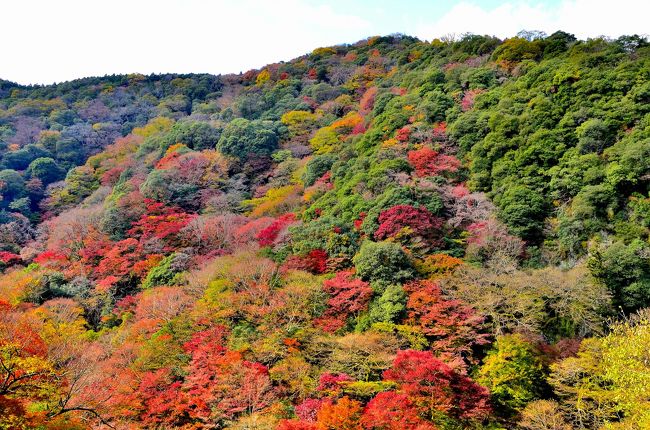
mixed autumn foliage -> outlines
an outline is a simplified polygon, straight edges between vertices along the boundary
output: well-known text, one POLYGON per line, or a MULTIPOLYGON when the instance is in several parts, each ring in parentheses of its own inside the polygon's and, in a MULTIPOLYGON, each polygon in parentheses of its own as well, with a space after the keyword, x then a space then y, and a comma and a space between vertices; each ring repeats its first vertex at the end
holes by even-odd
POLYGON ((0 80, 0 429, 172 428, 275 429, 281 430, 642 429, 650 427, 650 60, 649 42, 638 36, 580 41, 568 33, 525 32, 506 40, 470 34, 455 40, 425 42, 403 35, 375 37, 350 45, 319 48, 306 56, 237 75, 136 75, 89 78, 57 85, 28 87, 0 80))

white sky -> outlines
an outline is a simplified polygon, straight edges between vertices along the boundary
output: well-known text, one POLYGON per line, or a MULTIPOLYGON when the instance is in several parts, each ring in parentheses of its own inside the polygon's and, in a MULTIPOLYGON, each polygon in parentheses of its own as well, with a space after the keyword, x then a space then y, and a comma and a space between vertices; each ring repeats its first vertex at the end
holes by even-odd
POLYGON ((428 40, 447 34, 468 32, 508 37, 523 29, 551 32, 561 29, 582 38, 604 35, 616 37, 622 34, 650 34, 650 0, 483 0, 442 1, 438 0, 329 0, 267 0, 4 0, 0 6, 0 78, 22 83, 51 83, 83 77, 119 73, 204 72, 218 74, 244 71, 270 63, 294 58, 320 46, 354 42, 372 35, 402 32, 428 40))

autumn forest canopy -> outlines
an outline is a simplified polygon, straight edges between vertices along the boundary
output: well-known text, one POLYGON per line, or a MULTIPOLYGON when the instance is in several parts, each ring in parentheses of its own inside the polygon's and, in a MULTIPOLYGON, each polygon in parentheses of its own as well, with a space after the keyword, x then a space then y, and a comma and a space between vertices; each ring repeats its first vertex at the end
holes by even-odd
POLYGON ((177 74, 104 76, 45 86, 24 86, 0 79, 0 429, 27 429, 434 430, 487 429, 558 430, 587 429, 650 429, 650 43, 638 35, 582 40, 562 31, 553 34, 526 31, 505 40, 477 35, 427 42, 401 34, 369 38, 353 44, 318 48, 307 55, 237 75, 177 74))

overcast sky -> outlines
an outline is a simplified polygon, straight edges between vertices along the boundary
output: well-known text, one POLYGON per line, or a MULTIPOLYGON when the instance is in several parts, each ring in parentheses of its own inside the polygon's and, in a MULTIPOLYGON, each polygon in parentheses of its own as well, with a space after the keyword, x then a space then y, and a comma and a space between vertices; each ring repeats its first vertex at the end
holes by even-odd
POLYGON ((453 33, 458 34, 468 32, 508 37, 523 29, 544 31, 549 34, 560 29, 573 33, 580 38, 650 33, 650 0, 483 0, 444 1, 440 0, 376 0, 372 1, 332 0, 328 1, 300 0, 3 0, 1 6, 0 41, 0 78, 25 84, 58 82, 83 77, 119 73, 205 72, 214 74, 238 72, 260 67, 268 63, 292 59, 317 47, 352 42, 374 35, 402 32, 427 40, 453 33))

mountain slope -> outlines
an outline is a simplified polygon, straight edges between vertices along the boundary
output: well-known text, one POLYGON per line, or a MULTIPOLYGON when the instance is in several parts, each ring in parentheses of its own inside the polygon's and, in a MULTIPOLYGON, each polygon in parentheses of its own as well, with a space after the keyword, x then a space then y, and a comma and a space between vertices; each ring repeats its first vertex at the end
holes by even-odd
POLYGON ((0 336, 2 425, 8 428, 454 429, 459 428, 545 428, 536 424, 551 416, 560 428, 642 428, 647 422, 649 369, 643 356, 650 331, 645 308, 650 305, 650 47, 642 37, 580 41, 560 31, 548 37, 528 34, 506 40, 470 35, 456 41, 426 43, 404 35, 371 38, 352 45, 319 48, 304 57, 236 75, 137 75, 90 78, 46 87, 24 87, 0 80, 0 270, 0 336), (577 401, 588 390, 589 401, 577 401))

